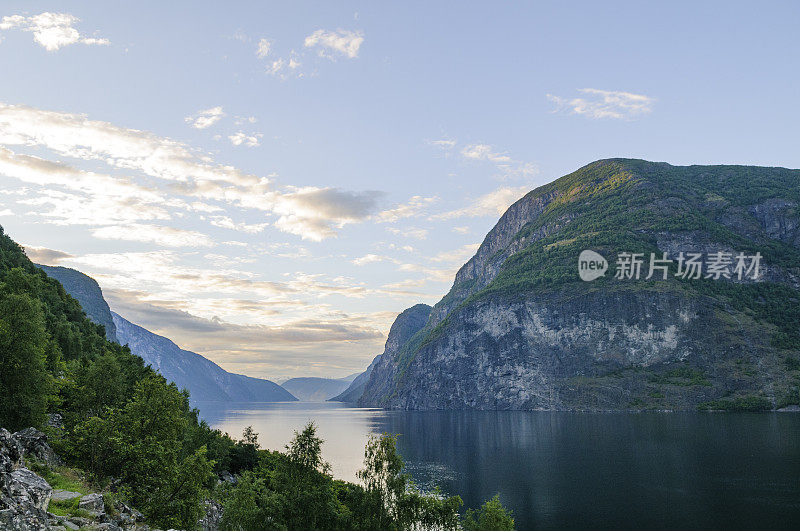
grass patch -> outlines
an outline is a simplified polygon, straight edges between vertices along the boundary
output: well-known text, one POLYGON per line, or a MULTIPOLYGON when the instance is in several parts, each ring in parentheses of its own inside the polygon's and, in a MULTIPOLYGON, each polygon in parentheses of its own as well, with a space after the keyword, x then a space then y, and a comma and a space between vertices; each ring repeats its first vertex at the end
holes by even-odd
POLYGON ((26 457, 26 461, 29 468, 35 472, 48 482, 53 489, 64 490, 78 492, 82 494, 88 494, 91 490, 80 471, 67 467, 57 467, 51 468, 34 458, 26 457))
POLYGON ((711 386, 710 382, 706 377, 704 371, 688 367, 680 367, 661 374, 652 374, 648 376, 648 382, 662 385, 691 386, 711 386))
POLYGON ((91 514, 87 510, 79 508, 80 498, 72 498, 74 499, 57 501, 51 500, 48 506, 48 511, 58 516, 67 517, 74 517, 91 518, 91 514))

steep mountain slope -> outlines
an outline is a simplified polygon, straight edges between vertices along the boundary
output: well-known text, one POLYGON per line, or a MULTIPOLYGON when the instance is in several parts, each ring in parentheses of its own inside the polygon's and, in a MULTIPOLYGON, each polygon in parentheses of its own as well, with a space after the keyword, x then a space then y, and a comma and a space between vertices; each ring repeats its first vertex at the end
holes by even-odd
POLYGON ((511 206, 483 241, 476 254, 458 271, 452 289, 434 308, 424 327, 402 346, 382 356, 373 369, 358 404, 413 409, 623 409, 632 408, 693 409, 699 406, 726 409, 766 409, 800 402, 800 170, 735 166, 675 166, 638 160, 614 159, 598 161, 533 191, 511 206), (716 252, 762 254, 760 279, 686 279, 676 277, 677 263, 671 263, 667 280, 646 279, 650 254, 677 259, 680 252, 709 254, 716 252), (577 258, 584 248, 600 252, 611 264, 605 276, 588 283, 579 279, 577 258), (622 252, 644 254, 642 279, 616 279, 615 261, 622 252))
POLYGON ((97 324, 104 326, 107 339, 117 343, 116 328, 112 318, 110 309, 97 282, 92 278, 76 270, 58 266, 50 266, 35 264, 50 277, 56 279, 67 289, 68 293, 78 301, 89 319, 97 324))
POLYGON ((331 401, 348 402, 358 402, 374 368, 379 362, 382 356, 394 353, 425 325, 432 309, 431 307, 425 304, 418 304, 401 312, 393 323, 387 338, 384 353, 375 357, 366 370, 355 378, 347 389, 337 396, 330 399, 331 401))
POLYGON ((280 386, 268 380, 229 373, 211 361, 195 353, 181 349, 169 339, 155 334, 126 320, 117 314, 112 312, 113 319, 117 329, 117 336, 122 344, 127 344, 133 353, 139 356, 154 369, 181 388, 189 389, 192 401, 225 401, 258 402, 293 401, 298 400, 280 386))
POLYGON ((280 385, 301 401, 325 401, 337 395, 347 388, 351 382, 349 379, 333 379, 314 377, 296 377, 288 380, 280 385))

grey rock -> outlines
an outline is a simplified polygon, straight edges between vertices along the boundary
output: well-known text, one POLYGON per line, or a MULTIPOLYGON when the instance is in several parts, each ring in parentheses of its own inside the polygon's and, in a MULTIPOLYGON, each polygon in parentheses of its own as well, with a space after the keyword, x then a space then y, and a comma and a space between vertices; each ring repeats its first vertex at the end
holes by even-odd
POLYGON ((82 497, 79 503, 79 508, 92 512, 92 511, 100 513, 105 511, 105 505, 104 500, 102 494, 96 493, 92 493, 82 497))
POLYGON ((15 433, 13 436, 20 444, 23 450, 23 454, 34 457, 50 466, 60 465, 61 461, 49 445, 47 435, 35 428, 29 427, 15 433))
POLYGON ((47 509, 52 493, 52 487, 42 478, 33 472, 25 468, 20 468, 11 472, 11 480, 10 485, 13 495, 19 499, 24 500, 29 500, 32 505, 38 510, 43 512, 47 509))
POLYGON ((53 491, 51 499, 54 501, 63 501, 70 500, 76 498, 82 497, 83 495, 82 493, 64 490, 62 489, 57 489, 53 491))

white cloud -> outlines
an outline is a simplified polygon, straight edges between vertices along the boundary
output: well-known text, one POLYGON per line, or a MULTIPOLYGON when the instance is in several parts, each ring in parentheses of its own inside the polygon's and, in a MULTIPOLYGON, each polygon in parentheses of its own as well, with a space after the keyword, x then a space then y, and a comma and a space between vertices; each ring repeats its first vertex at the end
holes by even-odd
POLYGON ((431 219, 441 220, 454 219, 464 217, 499 216, 503 214, 508 208, 513 203, 524 195, 530 189, 524 185, 520 187, 501 187, 472 201, 467 207, 431 216, 431 219))
POLYGON ((239 223, 234 222, 230 217, 224 216, 212 216, 210 223, 215 226, 249 234, 255 234, 263 231, 270 224, 266 223, 259 223, 255 224, 239 223))
POLYGON ((71 254, 63 251, 41 247, 25 245, 24 250, 25 253, 31 261, 38 264, 51 265, 55 265, 62 261, 74 257, 71 254))
POLYGON ((103 239, 130 241, 151 243, 166 247, 204 247, 213 246, 214 242, 207 236, 199 232, 164 226, 144 224, 128 224, 124 225, 117 225, 98 228, 92 231, 93 236, 103 239))
POLYGON ((440 139, 438 140, 434 140, 428 141, 428 144, 434 146, 444 149, 450 149, 456 146, 456 140, 446 139, 440 139))
POLYGON ((373 254, 367 254, 363 256, 352 260, 352 263, 358 266, 362 266, 367 264, 388 261, 393 261, 392 259, 386 256, 373 254))
POLYGON ((494 151, 491 145, 484 144, 472 144, 465 147, 461 150, 461 154, 468 159, 477 160, 485 160, 496 163, 506 163, 511 161, 511 159, 507 154, 494 151))
POLYGON ((258 43, 257 48, 256 55, 260 58, 265 58, 270 53, 271 45, 271 41, 265 38, 261 38, 258 43))
POLYGON ((185 118, 186 123, 197 129, 205 129, 213 125, 225 116, 222 106, 218 106, 199 111, 193 115, 185 118))
POLYGON ((335 57, 332 52, 346 57, 352 59, 358 56, 359 49, 364 40, 363 33, 339 29, 335 31, 331 31, 320 29, 305 38, 304 45, 307 48, 316 48, 320 56, 332 59, 335 57))
MULTIPOLYGON (((218 164, 209 156, 179 142, 143 131, 119 127, 106 122, 90 120, 83 115, 46 111, 20 105, 16 106, 0 103, 0 145, 36 146, 48 149, 56 154, 86 161, 97 161, 122 170, 133 170, 168 183, 173 198, 166 202, 170 206, 191 209, 185 201, 176 198, 176 194, 191 197, 190 202, 211 201, 242 209, 256 209, 279 217, 274 224, 278 229, 315 241, 335 236, 337 228, 366 219, 374 213, 380 192, 353 192, 330 188, 278 186, 267 178, 248 174, 232 166, 218 164)), ((132 215, 131 208, 148 208, 147 219, 163 219, 170 217, 154 202, 160 195, 146 196, 149 187, 136 186, 122 178, 94 174, 72 172, 82 179, 101 180, 106 185, 125 187, 130 191, 120 190, 120 197, 139 201, 125 211, 132 215)), ((94 213, 87 207, 98 206, 110 216, 106 223, 118 223, 142 218, 120 219, 113 205, 103 205, 99 193, 88 184, 80 191, 91 195, 92 203, 74 194, 70 197, 71 213, 89 220, 94 213)), ((12 160, 15 172, 28 172, 23 178, 29 181, 56 178, 61 170, 56 163, 29 157, 22 162, 12 160)), ((53 194, 43 194, 37 204, 52 204, 64 211, 53 194)), ((69 181, 70 176, 59 176, 60 181, 69 181)), ((66 210, 57 215, 67 215, 66 210)))
POLYGON ((377 220, 380 222, 392 223, 404 218, 415 217, 421 215, 431 205, 437 202, 439 198, 435 196, 431 197, 425 197, 416 195, 410 198, 408 202, 398 205, 391 209, 385 210, 376 215, 377 220))
POLYGON ((393 234, 398 235, 405 237, 423 240, 427 238, 429 232, 427 229, 415 228, 398 229, 396 228, 390 227, 386 229, 393 234))
POLYGON ((249 135, 242 131, 238 131, 232 135, 228 136, 228 138, 233 145, 236 146, 244 145, 248 147, 256 147, 260 145, 260 139, 264 137, 262 133, 256 133, 249 135))
POLYGON ((458 234, 469 234, 471 229, 467 226, 457 226, 452 228, 452 231, 458 234))
POLYGON ((607 118, 620 119, 630 119, 651 112, 655 99, 645 95, 619 91, 610 91, 588 88, 577 90, 586 97, 568 98, 547 94, 547 98, 556 103, 557 107, 554 113, 563 110, 595 119, 607 118))
POLYGON ((35 41, 49 51, 56 51, 62 47, 77 43, 92 45, 108 45, 110 40, 103 38, 87 37, 80 34, 78 30, 73 27, 80 19, 70 14, 45 12, 34 16, 27 17, 19 15, 4 16, 0 21, 0 30, 18 29, 22 31, 32 32, 35 41))

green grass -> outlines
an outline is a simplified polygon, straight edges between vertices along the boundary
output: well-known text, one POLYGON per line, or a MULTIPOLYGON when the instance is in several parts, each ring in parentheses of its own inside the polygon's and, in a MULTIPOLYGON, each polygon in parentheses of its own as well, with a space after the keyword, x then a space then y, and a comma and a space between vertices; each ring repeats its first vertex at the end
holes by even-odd
POLYGON ((59 501, 51 501, 48 506, 48 511, 58 516, 91 518, 91 514, 87 510, 79 508, 80 498, 72 498, 74 499, 59 501))
POLYGON ((88 484, 83 478, 82 474, 79 470, 67 467, 57 467, 51 468, 32 457, 26 457, 29 468, 35 472, 48 482, 53 489, 78 492, 84 495, 90 493, 91 489, 88 484))

